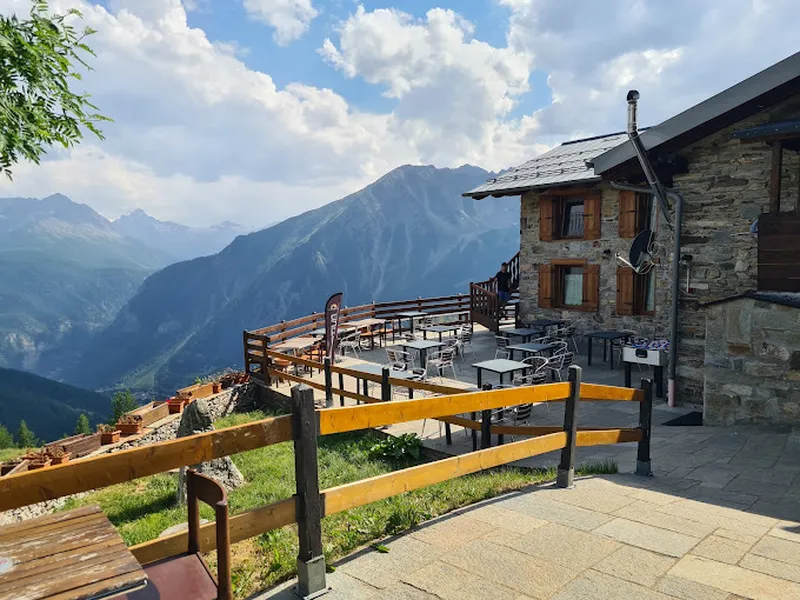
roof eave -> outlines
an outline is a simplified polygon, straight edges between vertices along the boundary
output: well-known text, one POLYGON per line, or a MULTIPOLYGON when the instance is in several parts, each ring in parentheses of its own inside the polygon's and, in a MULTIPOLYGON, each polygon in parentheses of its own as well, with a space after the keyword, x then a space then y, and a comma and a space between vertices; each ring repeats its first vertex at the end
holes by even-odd
POLYGON ((500 197, 515 196, 523 194, 529 191, 545 190, 555 188, 568 188, 583 184, 594 184, 602 181, 602 177, 584 178, 577 180, 534 186, 528 186, 517 188, 508 188, 496 190, 477 191, 463 192, 462 196, 480 200, 490 196, 495 197, 500 197))

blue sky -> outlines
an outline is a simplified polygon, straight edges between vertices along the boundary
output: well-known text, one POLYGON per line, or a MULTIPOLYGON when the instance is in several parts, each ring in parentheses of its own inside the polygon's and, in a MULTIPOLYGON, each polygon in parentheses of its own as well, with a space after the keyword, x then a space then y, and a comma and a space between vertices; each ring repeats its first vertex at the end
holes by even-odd
MULTIPOLYGON (((212 41, 233 42, 247 50, 241 56, 242 61, 252 69, 269 73, 278 86, 298 82, 318 87, 329 88, 346 97, 352 106, 365 111, 391 111, 397 102, 384 96, 385 88, 368 84, 358 77, 349 78, 331 68, 317 52, 323 39, 335 37, 340 23, 345 21, 360 3, 368 12, 378 9, 398 9, 418 19, 424 19, 426 11, 443 4, 424 0, 391 2, 340 0, 331 0, 314 3, 321 14, 313 20, 308 31, 302 38, 284 46, 277 44, 265 30, 264 24, 249 18, 245 9, 240 3, 229 0, 198 0, 198 8, 187 13, 189 26, 203 29, 212 41)), ((475 26, 473 37, 496 47, 505 46, 511 11, 492 0, 458 0, 457 12, 475 26)), ((534 70, 530 76, 531 91, 522 97, 509 116, 515 118, 547 105, 552 100, 545 72, 534 70)))
MULTIPOLYGON (((516 166, 566 140, 624 130, 627 90, 639 89, 641 125, 654 125, 796 52, 795 0, 492 0, 346 0, 51 0, 52 9, 80 8, 86 24, 99 31, 89 41, 97 56, 89 61, 95 69, 75 85, 115 121, 103 125, 104 140, 88 137, 72 150, 53 149, 41 164, 17 164, 13 181, 0 180, 0 195, 43 197, 59 191, 111 218, 139 208, 160 219, 202 226, 229 220, 257 227, 330 202, 357 190, 403 164, 429 164, 443 169, 471 163, 492 172, 516 166)), ((0 0, 0 14, 27 13, 31 0, 0 0)))

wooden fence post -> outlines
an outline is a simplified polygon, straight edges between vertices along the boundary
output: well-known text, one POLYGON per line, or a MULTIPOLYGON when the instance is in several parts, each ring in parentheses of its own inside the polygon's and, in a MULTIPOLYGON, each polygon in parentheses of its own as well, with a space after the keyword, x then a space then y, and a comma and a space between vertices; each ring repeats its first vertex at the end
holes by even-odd
POLYGON ((643 438, 638 442, 637 453, 636 474, 643 476, 652 476, 650 452, 651 440, 651 431, 653 400, 653 382, 649 379, 641 379, 641 386, 645 396, 640 405, 639 427, 642 431, 643 438))
MULTIPOLYGON (((344 390, 344 377, 342 373, 339 373, 338 377, 339 387, 340 390, 344 390)), ((340 406, 345 406, 345 396, 340 394, 340 406)))
POLYGON ((391 387, 389 383, 389 367, 383 366, 381 374, 381 400, 385 402, 391 401, 391 387))
POLYGON ((332 386, 332 374, 331 369, 330 358, 326 356, 324 359, 324 366, 325 388, 325 404, 326 408, 332 408, 334 403, 333 399, 332 386))
POLYGON ((323 515, 323 508, 319 487, 317 445, 318 423, 316 415, 312 388, 302 384, 291 388, 294 448, 295 457, 297 513, 299 548, 297 563, 298 571, 298 580, 297 593, 304 598, 315 597, 326 589, 326 573, 325 560, 322 549, 321 519, 323 515))
POLYGON ((578 365, 571 365, 569 369, 570 395, 565 404, 564 429, 567 437, 566 445, 562 450, 557 476, 557 486, 563 488, 571 488, 574 484, 574 470, 577 436, 577 407, 580 399, 581 369, 578 365))

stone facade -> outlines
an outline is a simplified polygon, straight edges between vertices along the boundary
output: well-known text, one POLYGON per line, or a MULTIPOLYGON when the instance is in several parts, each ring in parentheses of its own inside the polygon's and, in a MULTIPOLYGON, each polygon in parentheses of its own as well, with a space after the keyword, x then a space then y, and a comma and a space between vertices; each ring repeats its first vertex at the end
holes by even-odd
MULTIPOLYGON (((689 267, 680 269, 681 290, 677 376, 677 399, 679 404, 702 403, 704 394, 704 351, 706 331, 704 303, 754 289, 757 285, 757 241, 748 230, 760 213, 768 210, 771 161, 771 149, 763 143, 744 144, 731 136, 734 131, 766 123, 800 118, 800 96, 795 96, 771 108, 717 132, 681 150, 679 154, 688 160, 688 172, 674 177, 673 186, 685 199, 681 253, 692 257, 689 267)), ((616 251, 626 255, 631 240, 618 238, 618 192, 605 182, 597 185, 602 194, 602 214, 601 239, 589 241, 564 241, 540 242, 539 237, 539 192, 527 192, 521 199, 520 297, 523 320, 556 315, 571 319, 580 332, 601 329, 632 329, 647 337, 668 337, 669 319, 672 234, 662 221, 656 238, 660 248, 657 272, 655 316, 624 316, 616 314, 616 251), (581 258, 600 265, 600 306, 597 312, 539 309, 538 304, 538 265, 554 258, 581 258)), ((800 154, 784 150, 782 178, 782 210, 796 210, 800 205, 800 154)))
POLYGON ((705 312, 707 317, 704 359, 704 423, 711 425, 757 424, 792 425, 800 424, 800 308, 779 305, 750 298, 740 298, 734 300, 710 305, 705 312))

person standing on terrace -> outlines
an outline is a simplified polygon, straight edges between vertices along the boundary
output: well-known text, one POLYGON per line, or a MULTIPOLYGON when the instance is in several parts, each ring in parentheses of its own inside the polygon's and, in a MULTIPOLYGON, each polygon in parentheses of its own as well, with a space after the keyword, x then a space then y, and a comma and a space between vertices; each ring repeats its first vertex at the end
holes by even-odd
POLYGON ((501 305, 505 305, 510 299, 510 282, 511 276, 508 270, 508 263, 503 262, 499 271, 495 276, 497 283, 497 288, 499 300, 501 305))

